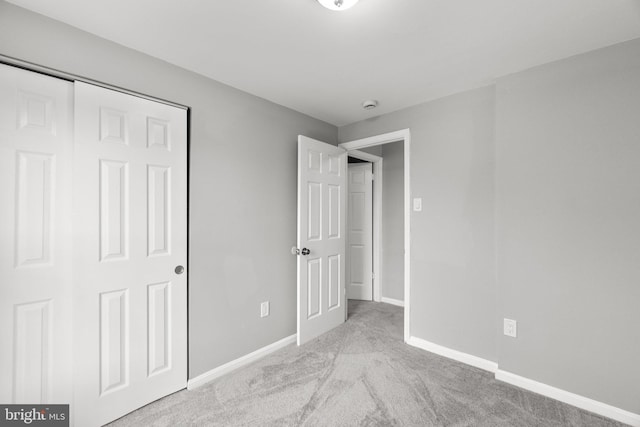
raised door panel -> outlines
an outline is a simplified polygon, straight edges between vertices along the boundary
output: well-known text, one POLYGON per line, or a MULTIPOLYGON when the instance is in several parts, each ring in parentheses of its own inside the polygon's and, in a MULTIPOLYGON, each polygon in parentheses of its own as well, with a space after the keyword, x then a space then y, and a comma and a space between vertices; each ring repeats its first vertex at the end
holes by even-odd
POLYGON ((156 375, 166 370, 171 368, 172 340, 171 333, 172 328, 171 315, 171 282, 153 284, 148 286, 148 376, 156 375))
POLYGON ((127 259, 128 255, 129 235, 129 175, 127 162, 100 159, 99 167, 100 179, 99 186, 100 204, 99 211, 100 233, 100 259, 103 261, 127 259))
POLYGON ((329 184, 328 189, 329 193, 328 198, 329 203, 328 210, 328 220, 329 224, 328 229, 328 239, 339 239, 341 236, 341 196, 341 188, 339 185, 329 184))
POLYGON ((148 227, 148 256, 154 256, 170 254, 171 218, 171 181, 170 168, 165 166, 147 165, 148 201, 147 205, 148 213, 147 223, 148 227))
POLYGON ((329 264, 328 273, 328 310, 333 310, 340 307, 341 297, 340 293, 342 276, 341 271, 341 255, 338 254, 328 257, 329 264))
POLYGON ((150 148, 170 151, 171 148, 170 143, 170 121, 152 117, 147 117, 147 147, 150 148))
POLYGON ((16 201, 15 205, 16 231, 16 267, 25 267, 37 265, 49 264, 52 260, 51 236, 52 232, 53 204, 52 192, 54 188, 54 155, 37 153, 18 151, 16 158, 16 201))
POLYGON ((335 176, 341 176, 342 170, 343 155, 328 155, 328 174, 335 176))
POLYGON ((307 152, 307 167, 310 172, 322 173, 322 167, 323 163, 322 159, 323 157, 321 152, 310 148, 307 152))
POLYGON ((365 192, 350 192, 349 197, 350 204, 349 205, 349 228, 350 232, 364 232, 364 216, 366 211, 365 206, 365 192))
POLYGON ((52 372, 52 348, 54 341, 52 334, 52 300, 48 300, 15 305, 14 310, 14 364, 13 369, 14 377, 13 382, 13 403, 49 403, 51 398, 52 372))
POLYGON ((313 319, 321 314, 322 301, 321 300, 322 272, 322 258, 315 258, 307 261, 307 285, 308 289, 307 294, 307 319, 313 319))
POLYGON ((18 106, 18 129, 26 131, 36 131, 45 132, 56 135, 56 121, 54 105, 56 100, 53 97, 36 93, 31 93, 19 90, 18 95, 19 99, 18 106))
POLYGON ((120 111, 106 107, 100 107, 100 141, 107 143, 113 143, 127 145, 128 141, 129 129, 128 116, 126 112, 120 111))
POLYGON ((100 294, 100 320, 99 324, 100 338, 100 392, 102 396, 109 393, 125 387, 129 385, 130 358, 129 353, 130 317, 128 290, 119 290, 100 294))
POLYGON ((363 245, 351 244, 349 245, 350 253, 350 270, 351 274, 350 277, 351 279, 350 284, 355 285, 364 285, 364 260, 365 256, 364 249, 365 249, 363 245))
POLYGON ((317 182, 308 182, 308 217, 307 227, 308 233, 307 237, 308 241, 318 241, 322 239, 323 212, 322 207, 322 184, 317 182))

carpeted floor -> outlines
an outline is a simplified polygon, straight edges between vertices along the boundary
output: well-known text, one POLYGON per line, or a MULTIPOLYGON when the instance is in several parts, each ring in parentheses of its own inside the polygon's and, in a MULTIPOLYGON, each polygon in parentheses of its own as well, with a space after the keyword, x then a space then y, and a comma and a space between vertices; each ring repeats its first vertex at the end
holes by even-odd
POLYGON ((340 327, 301 347, 291 345, 193 391, 181 391, 144 407, 114 422, 111 426, 318 426, 605 426, 621 426, 621 424, 495 380, 492 374, 406 345, 402 341, 403 308, 381 303, 350 301, 348 321, 340 327))

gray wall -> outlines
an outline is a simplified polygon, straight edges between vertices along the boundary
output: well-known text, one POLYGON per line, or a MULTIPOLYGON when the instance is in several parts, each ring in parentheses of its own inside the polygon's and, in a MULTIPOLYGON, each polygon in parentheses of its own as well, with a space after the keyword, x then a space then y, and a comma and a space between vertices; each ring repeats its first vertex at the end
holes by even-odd
POLYGON ((518 320, 519 337, 515 340, 499 335, 499 364, 502 369, 640 414, 640 39, 633 41, 540 67, 499 80, 497 87, 497 210, 498 311, 496 318, 496 329, 504 316, 518 320))
POLYGON ((423 212, 411 212, 411 261, 412 267, 411 332, 414 336, 487 359, 496 360, 496 347, 494 243, 494 88, 488 87, 457 95, 339 128, 339 138, 341 142, 407 128, 411 128, 411 182, 412 196, 423 198, 423 212))
POLYGON ((340 142, 406 128, 411 128, 411 183, 413 197, 423 197, 423 213, 412 212, 412 277, 411 332, 414 336, 497 362, 501 369, 640 414, 640 308, 640 131, 640 38, 622 44, 559 61, 499 79, 496 86, 474 90, 339 128, 340 142), (502 336, 502 319, 506 317, 518 320, 518 339, 502 336))
POLYGON ((381 296, 404 301, 404 175, 404 142, 396 142, 380 146, 383 159, 383 189, 381 261, 382 273, 381 281, 382 285, 381 296))
POLYGON ((190 230, 189 337, 189 377, 193 377, 296 332, 296 264, 288 249, 296 242, 296 195, 297 135, 302 134, 332 143, 336 143, 337 129, 333 126, 253 96, 55 21, 0 1, 0 53, 183 104, 191 107, 190 230), (271 300, 271 316, 260 319, 259 303, 266 300, 271 300))
MULTIPOLYGON (((381 144, 376 146, 368 147, 360 149, 359 151, 362 151, 371 154, 381 157, 382 157, 382 148, 381 144)), ((343 142, 347 142, 345 141, 340 141, 343 142)))

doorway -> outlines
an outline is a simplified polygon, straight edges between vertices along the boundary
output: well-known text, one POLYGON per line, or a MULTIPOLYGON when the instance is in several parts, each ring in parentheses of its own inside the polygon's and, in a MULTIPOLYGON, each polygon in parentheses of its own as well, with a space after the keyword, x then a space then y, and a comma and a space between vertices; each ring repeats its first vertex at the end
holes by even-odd
MULTIPOLYGON (((410 199, 411 195, 410 190, 410 141, 411 137, 409 128, 397 131, 338 144, 347 151, 349 156, 355 155, 369 154, 360 151, 362 148, 373 147, 396 142, 403 141, 403 161, 404 165, 403 178, 403 195, 402 199, 403 209, 403 230, 404 234, 403 245, 404 249, 403 259, 404 309, 404 342, 409 340, 411 328, 410 323, 411 316, 410 305, 411 278, 410 273, 411 266, 410 221, 410 199)), ((374 200, 375 198, 375 187, 374 189, 374 200)), ((382 209, 382 205, 380 205, 380 212, 382 209)), ((376 265, 380 266, 379 261, 376 265)))
POLYGON ((348 299, 383 302, 403 307, 404 301, 403 254, 404 256, 403 232, 403 140, 378 146, 372 147, 366 151, 353 150, 349 157, 347 235, 347 275, 346 282, 348 299), (372 229, 372 219, 376 220, 376 227, 372 229), (373 209, 374 201, 377 202, 375 215, 373 209), (378 183, 377 188, 373 191, 373 183, 378 183), (371 242, 375 240, 375 252, 371 242), (371 292, 375 287, 375 297, 371 292))

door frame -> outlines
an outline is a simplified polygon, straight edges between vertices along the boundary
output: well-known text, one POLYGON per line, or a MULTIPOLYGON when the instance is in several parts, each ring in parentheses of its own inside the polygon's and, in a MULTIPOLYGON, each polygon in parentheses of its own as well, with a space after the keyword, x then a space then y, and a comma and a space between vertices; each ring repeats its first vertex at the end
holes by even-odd
POLYGON ((381 257, 382 216, 383 178, 383 158, 379 156, 371 154, 358 150, 352 150, 347 152, 347 156, 372 163, 374 177, 373 182, 373 240, 372 244, 373 258, 373 301, 377 302, 381 302, 381 280, 382 276, 381 257))
MULTIPOLYGON (((394 142, 403 141, 404 157, 404 342, 407 343, 411 335, 410 320, 410 298, 411 278, 410 274, 411 270, 410 237, 411 202, 410 181, 410 128, 400 130, 337 144, 347 150, 347 155, 351 155, 353 151, 363 148, 381 145, 394 142)), ((381 180, 374 179, 374 184, 377 180, 381 184, 381 180)))

